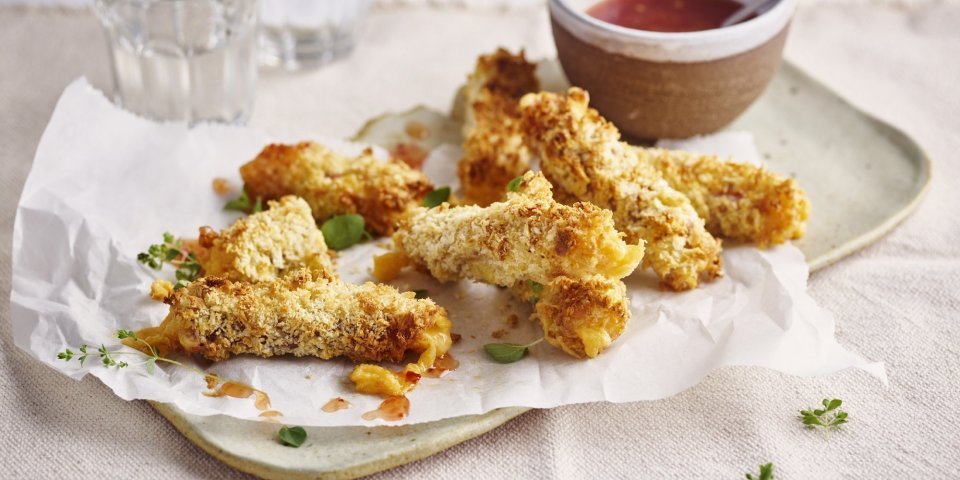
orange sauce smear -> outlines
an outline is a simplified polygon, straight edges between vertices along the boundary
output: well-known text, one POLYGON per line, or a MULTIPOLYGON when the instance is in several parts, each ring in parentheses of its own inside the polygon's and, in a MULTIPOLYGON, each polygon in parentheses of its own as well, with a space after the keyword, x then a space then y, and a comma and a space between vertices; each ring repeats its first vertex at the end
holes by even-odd
POLYGON ((323 412, 332 413, 349 408, 352 406, 349 402, 344 399, 340 397, 335 397, 329 401, 321 408, 323 412))
POLYGON ((367 412, 362 415, 363 420, 372 420, 381 419, 387 421, 398 421, 408 416, 410 409, 410 401, 404 396, 392 396, 384 400, 377 409, 367 412))
POLYGON ((209 375, 204 378, 207 384, 208 391, 202 392, 205 396, 212 397, 253 398, 255 408, 263 412, 260 416, 265 417, 282 416, 281 412, 274 410, 270 410, 271 404, 269 397, 266 393, 249 385, 234 381, 226 381, 221 384, 221 380, 215 376, 209 375))
POLYGON ((419 170, 421 169, 429 153, 424 148, 412 143, 398 143, 390 150, 391 156, 405 163, 411 168, 419 170))
POLYGON ((450 353, 448 353, 441 356, 436 359, 433 366, 427 369, 423 375, 429 378, 438 378, 447 372, 456 370, 459 366, 459 361, 454 358, 450 353))

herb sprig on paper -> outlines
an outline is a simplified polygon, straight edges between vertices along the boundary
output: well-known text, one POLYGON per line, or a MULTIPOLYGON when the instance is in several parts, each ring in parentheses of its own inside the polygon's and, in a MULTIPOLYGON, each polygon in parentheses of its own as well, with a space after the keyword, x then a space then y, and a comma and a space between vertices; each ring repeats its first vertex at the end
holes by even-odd
POLYGON ((822 399, 822 409, 809 409, 800 411, 802 423, 811 429, 820 428, 827 430, 836 429, 848 421, 848 413, 838 409, 842 404, 842 399, 822 399))
POLYGON ((497 363, 507 364, 514 363, 522 359, 528 352, 531 347, 543 341, 543 337, 524 345, 507 343, 492 343, 483 345, 485 352, 497 363))
POLYGON ((751 473, 744 474, 747 480, 774 480, 773 471, 774 467, 772 463, 768 463, 759 466, 760 470, 759 475, 755 476, 751 473))
POLYGON ((184 249, 181 241, 168 232, 163 233, 163 242, 149 246, 147 252, 142 252, 137 255, 137 261, 155 270, 161 270, 164 264, 169 264, 175 268, 175 276, 177 281, 174 288, 177 289, 181 288, 198 277, 202 269, 195 254, 184 249))
POLYGON ((152 375, 155 370, 157 363, 166 363, 196 373, 206 380, 208 387, 212 389, 216 386, 229 384, 245 386, 244 390, 249 393, 240 397, 256 395, 258 408, 262 405, 264 409, 270 406, 267 394, 261 390, 257 389, 238 381, 227 379, 185 363, 162 356, 157 349, 131 331, 121 329, 116 332, 117 338, 124 341, 127 346, 140 345, 140 347, 127 350, 110 350, 103 344, 94 351, 85 343, 78 348, 78 353, 69 348, 58 353, 57 358, 66 362, 70 362, 76 358, 82 366, 87 359, 92 356, 98 357, 103 367, 128 368, 131 364, 125 361, 119 361, 114 357, 123 356, 130 356, 144 361, 133 365, 142 365, 148 374, 152 375))
POLYGON ((262 200, 259 196, 254 200, 252 202, 247 189, 244 185, 241 195, 237 198, 228 202, 224 207, 224 210, 229 211, 237 211, 249 214, 261 212, 263 210, 262 205, 262 200))

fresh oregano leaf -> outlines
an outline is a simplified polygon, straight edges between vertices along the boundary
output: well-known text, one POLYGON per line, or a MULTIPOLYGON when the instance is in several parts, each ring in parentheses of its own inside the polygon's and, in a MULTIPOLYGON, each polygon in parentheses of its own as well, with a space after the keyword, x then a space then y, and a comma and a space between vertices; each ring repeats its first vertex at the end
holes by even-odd
POLYGON ((505 343, 493 343, 484 345, 484 350, 492 359, 498 363, 508 364, 516 362, 522 359, 528 352, 530 347, 542 341, 543 337, 537 340, 525 345, 505 343))
POLYGON ((365 236, 365 223, 362 216, 354 214, 348 214, 335 216, 329 219, 322 224, 321 229, 326 243, 328 247, 334 250, 342 250, 350 247, 360 242, 365 236))
POLYGON ((301 446, 305 441, 307 437, 307 433, 303 428, 298 426, 292 427, 285 426, 280 429, 278 434, 280 443, 283 445, 296 448, 301 446))
POLYGON ((429 208, 433 208, 449 200, 451 191, 450 187, 442 187, 429 193, 424 197, 423 206, 429 208))
POLYGON ((518 176, 510 181, 507 185, 507 190, 510 192, 518 192, 520 186, 522 182, 522 177, 518 176))
POLYGON ((760 472, 758 476, 754 476, 753 474, 749 473, 745 474, 746 480, 773 480, 773 463, 768 463, 760 466, 760 472))

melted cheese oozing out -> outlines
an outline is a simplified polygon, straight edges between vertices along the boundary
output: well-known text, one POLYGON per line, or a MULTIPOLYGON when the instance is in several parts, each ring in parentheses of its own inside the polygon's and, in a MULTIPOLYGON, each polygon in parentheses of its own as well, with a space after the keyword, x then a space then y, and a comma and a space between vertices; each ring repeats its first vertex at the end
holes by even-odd
POLYGON ((432 367, 437 359, 448 352, 452 344, 452 338, 450 334, 451 322, 445 317, 441 317, 430 327, 421 332, 412 345, 411 350, 421 352, 417 362, 407 364, 404 369, 399 372, 394 372, 378 365, 366 364, 357 365, 351 374, 350 378, 358 392, 383 396, 397 396, 402 395, 414 387, 422 374, 432 367))
POLYGON ((590 358, 594 358, 603 350, 613 342, 609 333, 602 329, 596 328, 589 328, 585 327, 577 330, 577 334, 583 344, 586 356, 590 358))

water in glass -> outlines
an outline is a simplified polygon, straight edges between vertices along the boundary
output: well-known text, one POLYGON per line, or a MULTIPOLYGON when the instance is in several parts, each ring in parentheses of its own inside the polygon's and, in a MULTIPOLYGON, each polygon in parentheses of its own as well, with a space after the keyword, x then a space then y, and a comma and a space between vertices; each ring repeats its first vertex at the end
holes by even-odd
POLYGON ((105 30, 112 63, 116 102, 135 113, 161 120, 243 122, 248 118, 252 105, 257 76, 257 0, 96 0, 96 10, 105 30))

